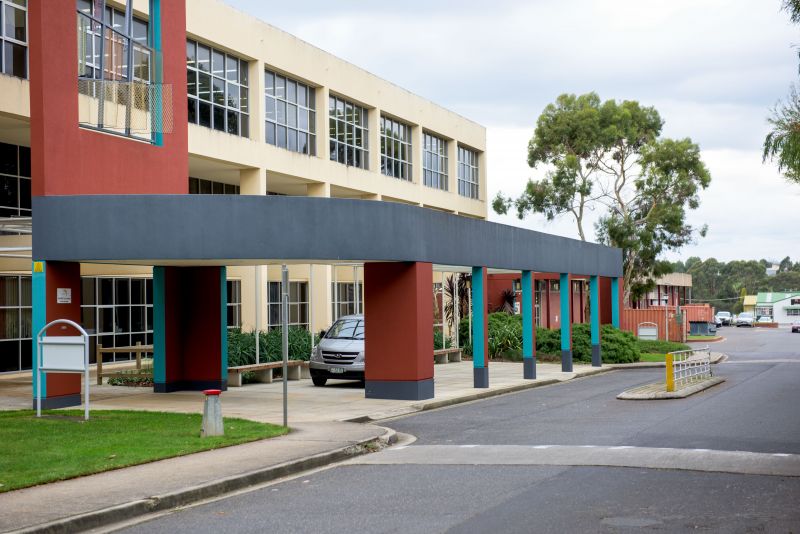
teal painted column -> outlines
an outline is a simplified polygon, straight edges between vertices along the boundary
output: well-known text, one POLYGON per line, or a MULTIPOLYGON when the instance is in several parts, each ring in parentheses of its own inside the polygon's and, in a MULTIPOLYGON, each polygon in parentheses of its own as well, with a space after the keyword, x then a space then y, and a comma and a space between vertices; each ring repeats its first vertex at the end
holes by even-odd
POLYGON ((152 141, 155 146, 163 146, 163 127, 164 119, 163 100, 164 96, 163 91, 163 64, 162 41, 161 0, 149 0, 150 26, 150 45, 154 52, 154 67, 153 71, 154 83, 151 87, 151 112, 153 128, 152 141))
POLYGON ((592 366, 599 368, 602 364, 600 330, 600 315, 599 292, 599 286, 598 275, 590 276, 590 322, 591 334, 592 356, 592 366))
POLYGON ((572 372, 573 368, 572 360, 571 339, 571 319, 570 315, 571 301, 571 286, 568 273, 560 273, 560 301, 561 323, 561 350, 562 372, 572 372))
POLYGON ((522 300, 521 304, 523 337, 523 379, 536 379, 535 340, 534 309, 533 302, 533 283, 531 270, 522 271, 521 283, 522 287, 522 300))
POLYGON ((488 318, 486 312, 487 273, 485 267, 472 267, 472 333, 474 388, 489 388, 488 367, 488 318))
POLYGON ((163 388, 166 382, 166 337, 165 314, 165 267, 155 266, 153 270, 153 362, 154 388, 159 390, 159 385, 163 388))
POLYGON ((228 353, 228 339, 227 316, 227 275, 226 267, 220 267, 220 313, 221 333, 220 337, 221 371, 221 379, 223 384, 227 385, 228 353))
POLYGON ((619 286, 619 277, 611 277, 611 302, 612 324, 613 327, 619 329, 620 327, 620 314, 619 305, 620 301, 619 286))
POLYGON ((46 324, 46 262, 42 261, 33 261, 32 266, 32 359, 32 393, 34 405, 37 397, 38 388, 41 387, 42 394, 42 398, 46 398, 47 391, 46 384, 46 374, 42 374, 42 384, 38 383, 38 374, 36 371, 38 363, 38 348, 37 337, 39 332, 46 324))

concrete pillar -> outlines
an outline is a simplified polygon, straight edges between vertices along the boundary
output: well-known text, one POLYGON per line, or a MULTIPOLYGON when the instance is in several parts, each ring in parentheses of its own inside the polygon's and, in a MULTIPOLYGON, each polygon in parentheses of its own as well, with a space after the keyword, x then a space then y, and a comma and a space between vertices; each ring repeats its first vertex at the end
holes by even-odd
POLYGON ((329 90, 326 86, 315 89, 316 123, 317 151, 317 156, 326 160, 330 159, 330 152, 329 141, 330 137, 329 114, 329 90))
POLYGON ((240 195, 266 195, 267 187, 267 178, 266 169, 260 168, 253 168, 249 169, 244 169, 240 170, 240 195))
POLYGON ((248 63, 248 80, 249 132, 249 138, 254 141, 260 143, 265 143, 265 115, 264 111, 265 99, 265 67, 263 61, 256 59, 248 63))
POLYGON ((423 132, 421 126, 417 125, 413 125, 411 132, 412 152, 412 182, 421 188, 423 185, 423 176, 422 172, 423 162, 423 132))
POLYGON ((536 379, 536 364, 535 353, 536 345, 535 322, 535 310, 534 306, 532 272, 527 270, 522 272, 521 284, 522 286, 522 300, 521 305, 523 337, 523 379, 536 379))
POLYGON ((448 171, 447 182, 448 182, 447 191, 458 193, 457 170, 457 164, 458 144, 455 139, 447 140, 447 155, 448 159, 447 166, 448 171))
POLYGON ((153 329, 154 351, 153 367, 155 392, 168 392, 182 390, 227 389, 227 309, 226 267, 153 267, 153 306, 154 322, 153 329))
POLYGON ((592 352, 592 365, 599 368, 602 364, 600 330, 600 318, 601 312, 600 308, 599 287, 598 275, 594 275, 590 277, 590 324, 592 352))
POLYGON ((611 309, 612 323, 613 327, 619 329, 620 327, 620 302, 619 279, 618 277, 611 277, 611 309))
POLYGON ((488 351, 488 316, 486 311, 488 299, 488 282, 487 269, 483 267, 472 267, 472 329, 473 351, 473 372, 475 388, 489 388, 488 351))
POLYGON ((367 169, 380 174, 381 170, 380 164, 381 160, 380 141, 380 117, 381 111, 377 108, 367 109, 368 137, 368 162, 367 169))
POLYGON ((366 374, 365 397, 370 398, 417 400, 434 398, 433 335, 432 265, 428 263, 395 262, 391 263, 365 263, 364 270, 365 301, 369 303, 365 311, 365 346, 366 374))
POLYGON ((560 301, 561 323, 561 348, 562 372, 572 372, 573 368, 572 359, 572 341, 571 337, 572 331, 572 325, 570 309, 571 305, 571 295, 572 291, 570 279, 568 273, 560 273, 560 301))
MULTIPOLYGON (((43 373, 41 378, 42 384, 37 384, 37 334, 48 323, 57 319, 68 319, 81 324, 81 284, 79 263, 33 261, 32 270, 32 367, 33 371, 32 408, 36 408, 37 391, 41 388, 42 395, 41 406, 45 409, 50 409, 80 405, 82 375, 75 373, 43 373), (58 302, 59 289, 69 290, 71 302, 58 302)), ((70 336, 79 335, 75 330, 67 326, 55 326, 47 331, 47 336, 70 336)))

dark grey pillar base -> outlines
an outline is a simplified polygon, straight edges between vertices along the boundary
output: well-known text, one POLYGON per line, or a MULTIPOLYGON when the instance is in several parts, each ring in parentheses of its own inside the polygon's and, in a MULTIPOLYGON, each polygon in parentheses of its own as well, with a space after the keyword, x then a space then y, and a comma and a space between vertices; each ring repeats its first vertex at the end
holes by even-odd
MULTIPOLYGON (((66 395, 54 397, 44 398, 41 399, 41 405, 42 409, 55 409, 73 406, 79 406, 83 403, 83 398, 82 394, 72 394, 70 395, 66 395)), ((37 407, 37 401, 34 396, 32 403, 32 407, 35 411, 37 407)))
POLYGON ((601 347, 598 343, 598 345, 592 345, 592 366, 597 367, 601 367, 602 363, 601 354, 601 347))
POLYGON ((159 393, 166 393, 178 391, 202 391, 208 389, 219 389, 223 391, 227 391, 227 380, 220 380, 216 381, 178 381, 166 383, 154 383, 154 392, 159 393))
POLYGON ((572 350, 562 350, 561 356, 562 366, 562 372, 573 372, 573 365, 572 350))
POLYGON ((365 398, 401 400, 422 400, 434 398, 434 378, 416 381, 397 381, 365 380, 365 398))
POLYGON ((536 362, 535 358, 523 358, 523 379, 536 379, 536 362))
POLYGON ((474 388, 489 388, 489 372, 488 367, 473 367, 474 373, 474 388))

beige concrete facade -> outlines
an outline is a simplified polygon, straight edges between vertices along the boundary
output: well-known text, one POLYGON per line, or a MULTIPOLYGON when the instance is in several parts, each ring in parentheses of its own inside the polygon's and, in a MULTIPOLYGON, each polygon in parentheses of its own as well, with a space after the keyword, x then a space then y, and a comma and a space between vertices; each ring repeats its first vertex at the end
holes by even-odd
MULTIPOLYGON (((249 102, 249 138, 189 124, 189 177, 239 186, 239 194, 252 195, 279 194, 400 202, 479 219, 487 219, 486 128, 262 21, 216 0, 187 0, 187 38, 247 61, 249 102), (316 155, 306 155, 268 144, 265 138, 265 74, 267 69, 315 88, 315 114, 316 155), (367 169, 363 169, 330 160, 329 145, 329 95, 340 97, 364 107, 367 112, 367 169), (390 177, 381 173, 381 145, 380 118, 384 116, 405 124, 411 129, 411 181, 390 177), (433 134, 447 142, 447 184, 446 191, 423 185, 423 133, 433 134), (458 147, 468 148, 477 154, 478 174, 478 199, 468 198, 458 193, 458 147)), ((362 284, 364 266, 290 265, 290 281, 306 283, 308 298, 308 321, 313 332, 329 326, 336 316, 332 303, 337 293, 333 282, 362 284)), ((228 267, 228 279, 241 281, 241 326, 246 330, 254 329, 259 315, 261 330, 269 326, 269 282, 280 281, 280 267, 274 265, 267 267, 238 266, 228 267), (258 277, 261 281, 260 306, 256 306, 258 277)), ((30 82, 0 73, 0 142, 30 147, 30 82)), ((139 266, 81 265, 83 276, 152 277, 152 268, 139 266)), ((0 258, 0 273, 25 275, 30 273, 30 260, 23 258, 0 258)), ((30 236, 0 236, 0 247, 30 247, 30 236)), ((134 0, 136 16, 147 17, 147 0, 134 0)), ((433 276, 438 283, 442 275, 433 276)))

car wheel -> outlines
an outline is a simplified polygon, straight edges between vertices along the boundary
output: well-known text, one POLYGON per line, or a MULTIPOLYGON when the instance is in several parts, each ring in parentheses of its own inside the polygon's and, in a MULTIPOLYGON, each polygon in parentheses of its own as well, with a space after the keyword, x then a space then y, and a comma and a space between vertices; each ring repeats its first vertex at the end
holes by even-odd
POLYGON ((312 381, 314 385, 314 386, 321 387, 325 386, 327 381, 327 378, 318 376, 312 376, 312 381))

